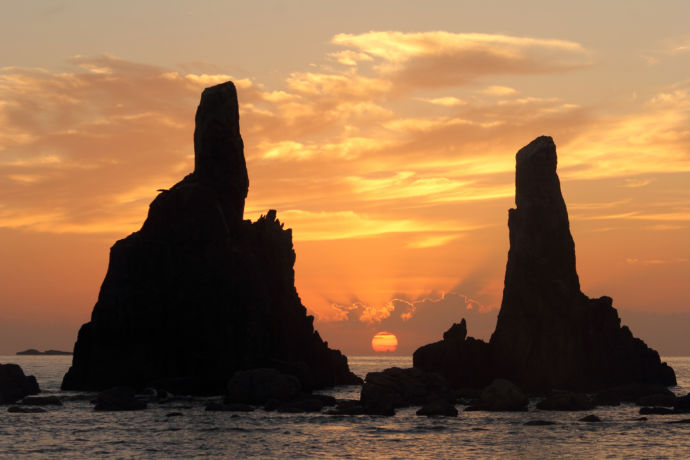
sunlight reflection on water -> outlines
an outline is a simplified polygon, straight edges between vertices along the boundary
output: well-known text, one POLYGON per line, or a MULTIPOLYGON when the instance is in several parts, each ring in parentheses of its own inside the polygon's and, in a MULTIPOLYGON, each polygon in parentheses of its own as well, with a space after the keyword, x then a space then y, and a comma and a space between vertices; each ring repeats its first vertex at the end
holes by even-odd
MULTIPOLYGON (((598 408, 586 413, 537 411, 531 401, 529 413, 461 412, 458 418, 428 418, 415 416, 416 408, 400 409, 393 418, 366 416, 330 416, 319 414, 282 414, 260 410, 249 413, 211 413, 203 411, 207 399, 201 399, 165 404, 151 404, 149 410, 138 412, 95 412, 88 400, 70 401, 43 414, 12 414, 0 409, 0 457, 64 457, 69 458, 120 457, 172 458, 209 457, 245 458, 249 457, 430 458, 549 458, 690 457, 690 448, 687 441, 690 425, 669 425, 663 422, 689 416, 648 416, 647 422, 637 421, 639 407, 627 404, 616 408, 598 408), (589 413, 597 414, 604 421, 595 425, 578 422, 579 418, 589 413), (524 426, 524 421, 536 419, 557 421, 557 426, 524 426), (165 417, 172 411, 183 413, 182 417, 165 417)), ((28 374, 36 375, 45 394, 68 395, 59 391, 60 381, 72 357, 0 356, 0 363, 14 362, 20 364, 28 374)), ((349 359, 353 370, 360 375, 392 366, 411 367, 411 357, 379 356, 356 356, 349 359)), ((667 358, 676 371, 679 383, 677 394, 686 394, 690 389, 690 358, 667 358)), ((359 398, 359 386, 333 388, 325 392, 343 398, 359 398)))

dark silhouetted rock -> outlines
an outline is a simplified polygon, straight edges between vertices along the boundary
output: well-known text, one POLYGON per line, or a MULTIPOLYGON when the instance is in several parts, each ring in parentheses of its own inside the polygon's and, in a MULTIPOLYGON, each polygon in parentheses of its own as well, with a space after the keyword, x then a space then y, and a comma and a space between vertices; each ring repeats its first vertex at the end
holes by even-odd
POLYGON ((681 413, 690 413, 690 392, 686 395, 678 398, 674 404, 674 408, 676 412, 681 413))
POLYGON ((635 402, 644 397, 656 395, 662 395, 673 396, 673 394, 665 385, 657 384, 631 383, 606 389, 598 392, 594 398, 594 402, 598 405, 617 405, 621 402, 635 402))
POLYGON ((583 393, 563 392, 555 392, 544 399, 538 402, 536 407, 541 410, 570 411, 590 410, 596 407, 588 395, 583 393))
POLYGON ((690 424, 690 419, 681 419, 680 420, 668 421, 664 423, 671 424, 690 424))
POLYGON ((280 401, 288 401, 298 395, 301 388, 299 380, 292 375, 282 374, 278 371, 274 369, 266 369, 262 368, 236 372, 227 384, 227 391, 225 399, 225 403, 240 403, 261 405, 272 399, 280 401))
POLYGON ((100 392, 96 397, 94 410, 99 411, 133 411, 146 409, 147 403, 136 398, 134 387, 114 387, 100 392))
POLYGON ((344 400, 338 402, 335 408, 327 410, 324 414, 329 415, 346 415, 350 416, 361 415, 390 416, 395 416, 395 410, 391 404, 386 405, 376 404, 370 405, 370 407, 366 407, 361 401, 355 400, 344 400))
POLYGON ((20 366, 16 364, 0 364, 0 404, 11 404, 29 395, 39 394, 40 389, 34 376, 26 376, 20 366))
POLYGON ((26 407, 14 406, 10 406, 7 411, 11 413, 43 413, 48 412, 44 409, 39 407, 26 407))
POLYGON ((491 340, 497 372, 529 390, 564 389, 584 391, 633 382, 676 385, 673 369, 660 361, 658 353, 633 336, 626 326, 621 327, 618 315, 609 296, 591 300, 581 292, 576 268, 574 243, 570 232, 568 216, 556 170, 557 163, 556 148, 551 137, 541 136, 520 150, 516 157, 516 208, 509 211, 510 248, 507 263, 502 304, 491 340))
POLYGON ((437 372, 444 376, 453 387, 484 387, 492 381, 493 372, 491 347, 485 342, 467 336, 466 322, 463 317, 462 322, 453 324, 450 329, 443 334, 443 340, 420 347, 413 353, 413 366, 429 372, 437 372))
POLYGON ((391 408, 406 407, 412 405, 421 405, 433 401, 446 401, 453 404, 455 400, 455 394, 441 375, 433 373, 429 373, 417 368, 402 369, 394 367, 380 372, 372 372, 367 374, 361 392, 360 401, 365 407, 373 412, 387 413, 391 408))
POLYGON ((528 426, 547 426, 556 425, 557 423, 558 422, 543 420, 532 420, 524 423, 523 425, 528 426))
POLYGON ((276 408, 277 412, 290 413, 319 412, 325 406, 321 399, 307 396, 283 403, 276 408))
POLYGON ((526 395, 521 391, 519 387, 511 382, 504 379, 496 379, 487 387, 482 391, 480 399, 480 407, 482 410, 497 411, 522 411, 526 410, 529 401, 526 395))
POLYGON ((43 406, 48 405, 61 406, 63 405, 61 400, 57 396, 53 396, 37 397, 34 396, 30 397, 26 397, 20 401, 20 405, 43 406))
POLYGON ((641 407, 639 411, 640 415, 668 415, 676 413, 673 409, 666 407, 641 407))
POLYGON ((183 416, 183 413, 179 412, 171 412, 166 414, 166 417, 178 417, 183 416))
POLYGON ((242 218, 249 183, 239 128, 238 102, 234 85, 229 82, 204 90, 196 115, 194 172, 168 190, 163 190, 150 205, 148 216, 140 230, 117 242, 111 249, 109 267, 90 321, 80 329, 74 351, 73 364, 61 383, 64 390, 98 390, 118 385, 161 388, 176 394, 222 394, 229 378, 238 370, 270 367, 295 375, 306 390, 341 384, 360 384, 361 380, 349 371, 347 360, 339 351, 330 349, 313 328, 313 316, 308 316, 294 285, 294 254, 291 229, 284 229, 273 209, 253 223, 242 218))
POLYGON ((205 411, 224 412, 250 412, 256 409, 252 406, 247 404, 237 403, 223 403, 213 402, 206 405, 205 411))
POLYGON ((593 423, 597 423, 602 421, 599 417, 593 414, 591 414, 589 415, 584 417, 578 420, 582 422, 593 423))
POLYGON ((636 404, 639 406, 656 406, 673 407, 677 402, 677 397, 672 394, 654 394, 652 395, 644 396, 636 400, 636 404))
POLYGON ((610 297, 591 299, 581 292, 576 266, 574 242, 570 232, 567 209, 561 193, 560 182, 556 171, 557 161, 556 148, 551 137, 541 136, 521 149, 516 156, 516 208, 509 210, 508 222, 510 247, 507 261, 502 302, 495 330, 488 345, 467 337, 465 322, 452 326, 442 341, 422 347, 415 352, 414 365, 428 371, 440 372, 456 386, 480 384, 494 377, 506 378, 529 392, 544 392, 555 389, 589 392, 628 383, 676 385, 674 370, 660 360, 658 353, 636 338, 626 326, 621 326, 619 317, 610 297))
POLYGON ((454 417, 458 416, 458 411, 454 404, 441 400, 435 400, 423 405, 418 411, 417 409, 416 415, 421 416, 447 416, 454 417))

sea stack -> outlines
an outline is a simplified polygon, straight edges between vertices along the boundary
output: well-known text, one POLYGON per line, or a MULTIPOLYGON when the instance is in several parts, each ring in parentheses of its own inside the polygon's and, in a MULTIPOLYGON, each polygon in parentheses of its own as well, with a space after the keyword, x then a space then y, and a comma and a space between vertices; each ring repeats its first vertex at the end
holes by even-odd
POLYGON ((196 128, 194 134, 195 170, 170 189, 162 191, 151 204, 147 218, 140 230, 117 242, 111 249, 109 267, 90 321, 81 327, 74 350, 73 364, 63 379, 62 388, 66 390, 98 390, 119 385, 139 387, 155 386, 186 393, 206 394, 223 392, 228 380, 235 371, 256 368, 274 368, 298 378, 305 389, 361 382, 349 369, 346 357, 323 341, 313 327, 313 317, 307 315, 294 285, 294 253, 291 230, 283 228, 273 209, 254 222, 242 219, 249 183, 239 126, 239 115, 236 89, 230 81, 204 90, 196 115, 196 128))
MULTIPOLYGON (((591 299, 581 292, 576 266, 574 242, 570 232, 567 209, 561 193, 557 169, 556 147, 551 137, 541 136, 521 149, 516 155, 516 208, 509 210, 509 249, 502 303, 495 330, 488 345, 477 348, 486 357, 481 367, 468 347, 454 347, 455 354, 449 353, 447 340, 427 346, 453 357, 441 367, 428 365, 436 353, 422 347, 415 354, 415 365, 432 371, 434 367, 446 374, 454 367, 462 366, 464 375, 481 375, 484 382, 488 376, 506 378, 531 391, 545 391, 551 389, 565 389, 589 391, 630 383, 676 384, 675 374, 672 368, 660 361, 659 354, 633 335, 627 326, 623 326, 609 296, 591 299), (493 369, 487 373, 487 365, 493 369)), ((466 378, 460 384, 474 383, 466 378)))

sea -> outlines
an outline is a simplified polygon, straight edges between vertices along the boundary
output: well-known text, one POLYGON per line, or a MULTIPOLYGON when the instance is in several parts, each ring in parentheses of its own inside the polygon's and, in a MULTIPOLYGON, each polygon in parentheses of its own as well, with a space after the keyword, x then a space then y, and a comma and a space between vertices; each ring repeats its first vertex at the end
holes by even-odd
MULTIPOLYGON (((446 458, 533 459, 567 458, 582 459, 613 458, 690 458, 690 424, 668 424, 669 421, 687 419, 690 415, 647 415, 647 420, 640 420, 639 407, 629 404, 613 407, 602 407, 586 412, 553 412, 536 410, 536 400, 531 401, 527 413, 463 412, 464 406, 458 405, 459 417, 425 417, 415 415, 417 407, 399 409, 394 417, 366 416, 334 416, 323 414, 287 414, 257 410, 247 413, 205 412, 205 405, 215 398, 193 398, 162 404, 150 403, 148 410, 132 412, 95 412, 90 401, 94 395, 60 391, 60 383, 71 362, 71 356, 0 356, 0 363, 17 363, 29 374, 35 375, 44 395, 57 395, 65 400, 62 407, 46 406, 47 412, 36 414, 9 413, 5 406, 0 407, 0 458, 63 458, 67 459, 96 458, 263 458, 442 459, 446 458), (525 426, 529 420, 546 420, 558 423, 550 426, 525 426), (578 420, 589 413, 601 418, 601 423, 585 423, 578 420), (174 411, 182 416, 166 416, 174 411)), ((411 357, 385 356, 351 356, 349 362, 352 370, 360 376, 390 367, 411 367, 411 357)), ((679 386, 672 388, 679 396, 690 392, 690 357, 670 357, 665 359, 676 371, 679 386)), ((322 392, 340 398, 358 399, 360 386, 341 386, 322 392)))

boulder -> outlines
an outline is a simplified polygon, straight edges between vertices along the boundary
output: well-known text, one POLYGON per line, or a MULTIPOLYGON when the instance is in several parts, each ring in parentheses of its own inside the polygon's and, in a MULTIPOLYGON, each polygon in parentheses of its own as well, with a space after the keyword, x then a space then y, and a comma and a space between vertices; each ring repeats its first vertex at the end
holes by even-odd
POLYGON ((134 388, 123 386, 111 388, 100 392, 97 396, 95 403, 94 410, 99 411, 133 411, 146 409, 147 403, 136 398, 134 388))
POLYGON ((664 393, 666 394, 654 394, 646 396, 641 397, 636 400, 636 405, 641 406, 654 406, 673 407, 677 402, 677 397, 673 394, 664 393))
POLYGON ((621 385, 613 387, 600 391, 595 395, 594 400, 598 405, 617 405, 621 402, 635 402, 644 397, 658 395, 674 396, 673 394, 666 386, 661 384, 629 383, 630 384, 621 385), (609 404, 604 403, 609 402, 609 404))
POLYGON ((227 384, 227 391, 225 399, 225 404, 234 403, 238 403, 259 405, 263 404, 272 399, 280 401, 288 401, 298 395, 301 388, 299 380, 295 377, 291 375, 283 374, 274 369, 261 368, 236 372, 227 384))
POLYGON ((467 336, 467 326, 464 317, 461 322, 453 324, 450 329, 443 334, 443 340, 420 347, 413 354, 413 366, 428 372, 437 372, 444 376, 453 387, 482 388, 488 385, 493 378, 492 354, 489 344, 477 339, 467 336))
POLYGON ((519 387, 511 382, 504 379, 496 379, 487 387, 482 391, 480 399, 480 406, 483 410, 496 411, 523 411, 527 409, 528 399, 526 395, 521 391, 519 387))
POLYGON ((294 274, 295 253, 290 229, 285 229, 272 209, 254 222, 244 219, 243 213, 249 182, 239 127, 239 113, 236 89, 230 81, 204 90, 197 110, 194 136, 195 170, 171 188, 162 190, 150 205, 148 215, 140 230, 115 243, 110 252, 109 266, 89 322, 81 326, 75 346, 72 365, 62 381, 63 390, 97 390, 124 385, 139 388, 151 386, 179 394, 222 394, 229 379, 237 370, 270 367, 295 375, 308 390, 343 384, 361 384, 361 379, 350 372, 346 357, 323 341, 313 325, 314 317, 307 314, 295 287, 294 274))
POLYGON ((420 405, 433 401, 446 401, 453 404, 455 400, 455 394, 449 386, 446 380, 439 374, 425 372, 418 368, 412 368, 404 369, 393 367, 380 372, 372 372, 367 374, 361 391, 360 400, 364 406, 373 411, 388 413, 390 409, 415 405, 420 405))
POLYGON ((20 366, 16 364, 0 364, 0 404, 11 404, 29 395, 39 394, 40 389, 34 376, 26 376, 20 366))
POLYGON ((367 407, 360 401, 356 400, 343 400, 338 402, 335 408, 327 410, 324 414, 329 415, 342 415, 353 416, 358 415, 391 416, 395 416, 395 410, 392 405, 381 405, 373 404, 367 407))
POLYGON ((675 411, 679 413, 685 413, 690 412, 690 392, 687 395, 677 398, 673 406, 675 411))
POLYGON ((417 409, 416 415, 421 416, 445 416, 454 417, 458 416, 458 411, 454 404, 441 400, 436 400, 428 403, 424 405, 418 410, 417 409))
POLYGON ((318 398, 308 397, 302 397, 283 403, 276 408, 277 412, 290 413, 320 412, 324 406, 324 404, 322 400, 318 398))
POLYGON ((640 415, 648 415, 652 414, 659 415, 667 415, 676 413, 673 409, 667 407, 641 407, 639 411, 640 415))
POLYGON ((563 392, 555 392, 537 403, 537 408, 541 410, 564 411, 573 411, 590 410, 596 407, 588 395, 583 393, 563 392))
POLYGON ((593 423, 597 423, 602 421, 599 417, 593 414, 590 414, 590 415, 581 418, 578 420, 582 422, 593 423))

